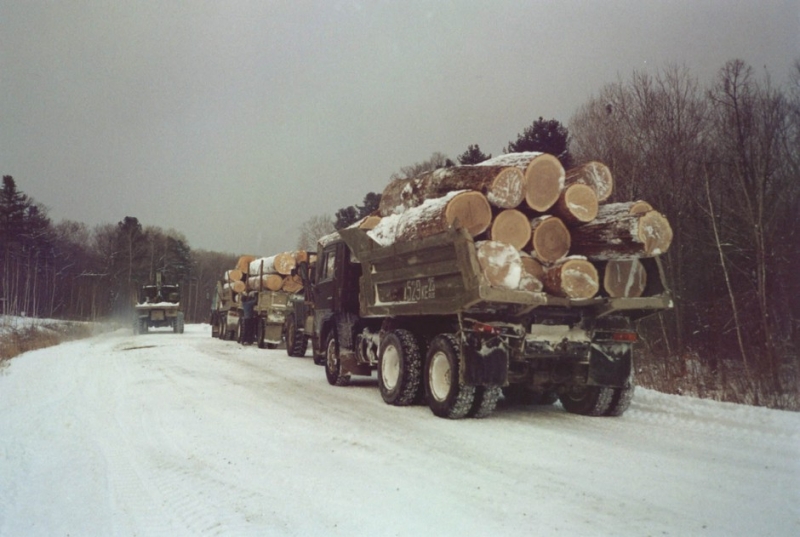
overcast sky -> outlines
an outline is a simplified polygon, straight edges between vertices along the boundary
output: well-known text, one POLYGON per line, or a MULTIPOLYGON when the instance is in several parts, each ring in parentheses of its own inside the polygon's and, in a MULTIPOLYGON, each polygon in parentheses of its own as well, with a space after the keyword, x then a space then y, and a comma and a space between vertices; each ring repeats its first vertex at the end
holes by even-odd
POLYGON ((20 189, 48 207, 53 220, 72 219, 94 226, 135 216, 144 224, 182 231, 192 248, 267 255, 294 247, 303 220, 361 202, 367 191, 381 191, 392 173, 441 151, 454 159, 472 143, 495 155, 539 116, 567 124, 576 109, 603 86, 638 69, 654 70, 671 62, 684 65, 706 83, 728 59, 740 58, 761 71, 765 65, 776 83, 786 82, 794 59, 800 57, 800 0, 486 0, 200 1, 0 0, 0 174, 14 176, 20 189))

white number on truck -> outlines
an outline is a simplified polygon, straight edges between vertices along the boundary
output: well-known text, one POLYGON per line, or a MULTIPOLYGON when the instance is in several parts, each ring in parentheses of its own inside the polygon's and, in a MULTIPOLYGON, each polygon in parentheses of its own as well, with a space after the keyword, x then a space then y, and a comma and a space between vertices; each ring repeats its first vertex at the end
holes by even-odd
POLYGON ((416 302, 422 300, 426 300, 435 298, 435 281, 433 277, 425 279, 415 279, 407 281, 404 288, 404 296, 403 300, 406 302, 416 302))

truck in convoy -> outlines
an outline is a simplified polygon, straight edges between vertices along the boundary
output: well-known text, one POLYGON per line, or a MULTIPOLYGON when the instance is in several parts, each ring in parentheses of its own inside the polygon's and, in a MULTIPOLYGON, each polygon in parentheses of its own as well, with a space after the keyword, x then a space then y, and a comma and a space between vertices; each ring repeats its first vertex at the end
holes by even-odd
POLYGON ((134 307, 134 314, 133 331, 135 335, 147 333, 149 328, 171 327, 175 333, 184 333, 184 315, 181 310, 180 295, 180 287, 176 284, 162 284, 161 273, 156 273, 156 284, 142 286, 138 302, 134 307))
POLYGON ((288 301, 293 294, 292 287, 285 286, 288 290, 279 289, 273 290, 268 288, 266 282, 273 281, 264 272, 263 263, 258 263, 262 260, 254 260, 254 266, 243 265, 248 266, 247 271, 226 271, 225 281, 217 281, 215 295, 212 300, 211 324, 213 337, 218 337, 224 340, 234 340, 242 344, 256 343, 259 348, 276 349, 283 339, 283 332, 288 301))
POLYGON ((586 416, 620 416, 628 407, 634 389, 632 347, 637 338, 635 321, 672 306, 659 258, 642 259, 647 271, 647 287, 641 297, 630 298, 599 297, 577 300, 544 293, 491 287, 482 275, 473 238, 460 227, 422 239, 383 246, 371 239, 366 231, 355 226, 341 230, 320 240, 315 271, 301 264, 298 270, 306 280, 305 297, 294 296, 286 318, 287 353, 302 356, 310 340, 315 363, 322 364, 330 385, 345 386, 354 375, 369 375, 376 370, 380 394, 386 403, 399 406, 426 402, 435 415, 446 418, 483 417, 491 414, 502 394, 509 400, 550 405, 559 399, 565 410, 586 416))

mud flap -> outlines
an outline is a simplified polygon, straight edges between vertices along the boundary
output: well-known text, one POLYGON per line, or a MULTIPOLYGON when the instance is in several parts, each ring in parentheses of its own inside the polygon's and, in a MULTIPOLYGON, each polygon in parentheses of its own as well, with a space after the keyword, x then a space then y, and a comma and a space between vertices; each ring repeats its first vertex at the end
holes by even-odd
POLYGON ((609 387, 624 387, 631 373, 632 361, 632 350, 630 344, 608 343, 610 344, 592 343, 590 353, 589 368, 587 384, 591 385, 609 387))
POLYGON ((509 351, 507 343, 501 337, 480 338, 473 334, 469 334, 462 345, 463 369, 463 380, 466 385, 479 386, 503 386, 506 382, 508 373, 509 351))

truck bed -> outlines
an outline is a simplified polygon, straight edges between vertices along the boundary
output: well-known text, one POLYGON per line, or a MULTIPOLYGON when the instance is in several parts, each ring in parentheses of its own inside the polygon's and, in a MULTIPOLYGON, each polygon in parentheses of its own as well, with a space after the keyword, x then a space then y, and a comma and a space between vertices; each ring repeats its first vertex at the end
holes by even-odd
POLYGON ((503 289, 491 287, 483 276, 478 262, 474 241, 464 230, 456 229, 415 241, 382 246, 371 239, 364 229, 348 228, 338 232, 362 265, 362 276, 360 282, 360 310, 363 317, 442 315, 465 313, 501 313, 511 315, 523 315, 537 308, 586 308, 592 316, 600 317, 613 313, 623 312, 631 318, 641 318, 659 310, 671 307, 671 300, 661 284, 660 266, 653 275, 658 281, 657 292, 641 298, 612 298, 599 296, 586 300, 575 300, 553 296, 545 293, 503 289))

